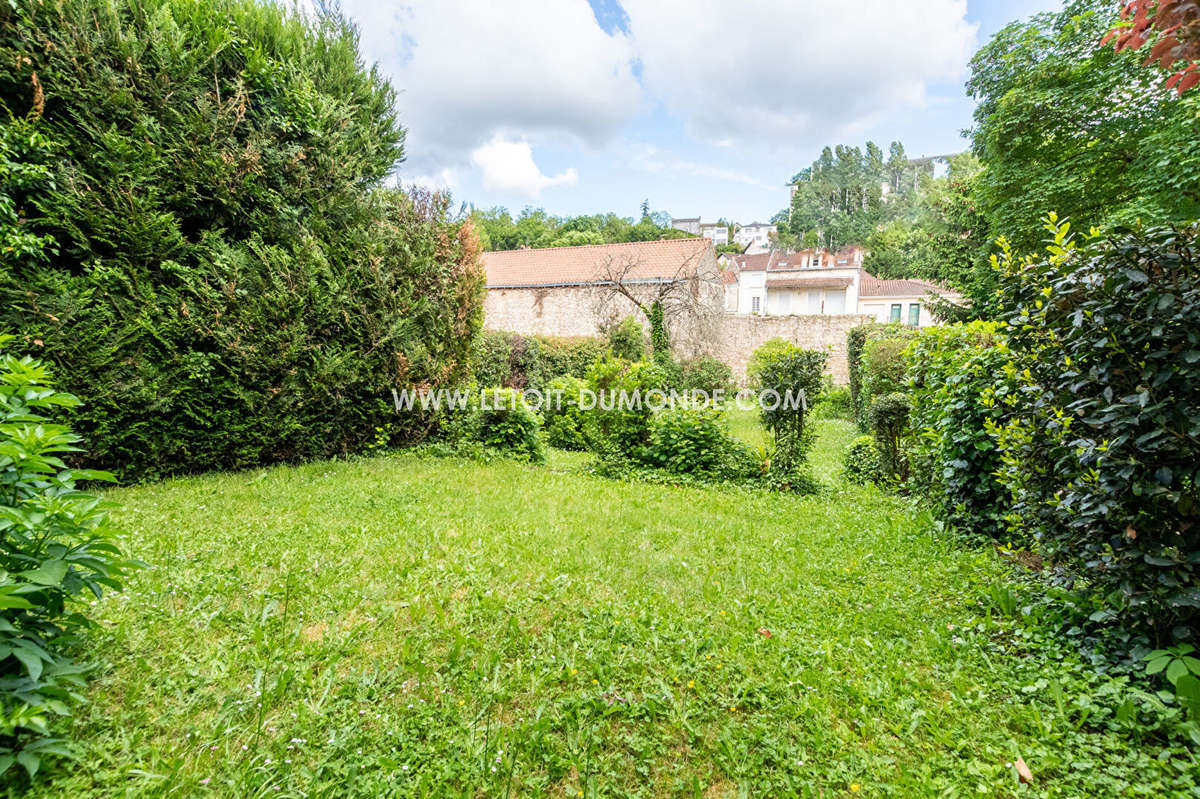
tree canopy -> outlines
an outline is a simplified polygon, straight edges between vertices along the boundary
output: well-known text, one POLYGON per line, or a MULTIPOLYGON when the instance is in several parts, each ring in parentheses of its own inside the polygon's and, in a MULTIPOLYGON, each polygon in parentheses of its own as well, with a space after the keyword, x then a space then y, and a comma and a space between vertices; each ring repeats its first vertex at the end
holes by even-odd
POLYGON ((671 216, 664 212, 651 212, 648 201, 643 201, 640 221, 611 213, 561 217, 548 214, 543 208, 525 207, 515 220, 508 210, 502 206, 472 211, 471 217, 485 250, 510 250, 524 247, 537 248, 615 243, 689 237, 688 233, 670 228, 671 216))
POLYGON ((1062 10, 1007 25, 974 56, 967 88, 979 101, 972 133, 974 150, 984 166, 974 192, 995 236, 1006 235, 1018 249, 1036 250, 1043 235, 1037 220, 1049 211, 1100 227, 1137 221, 1176 222, 1200 216, 1200 99, 1193 93, 1180 99, 1150 70, 1143 69, 1136 53, 1098 46, 1115 20, 1117 10, 1111 0, 1072 0, 1062 10))

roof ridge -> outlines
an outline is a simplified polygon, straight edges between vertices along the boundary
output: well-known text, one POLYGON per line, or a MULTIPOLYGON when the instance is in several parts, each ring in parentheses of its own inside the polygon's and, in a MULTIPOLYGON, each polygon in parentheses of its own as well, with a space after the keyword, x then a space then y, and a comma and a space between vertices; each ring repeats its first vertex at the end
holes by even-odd
POLYGON ((530 247, 505 250, 494 250, 484 251, 482 255, 505 253, 526 252, 540 252, 560 250, 576 250, 635 245, 661 244, 663 243, 712 241, 707 237, 682 237, 677 238, 624 242, 614 242, 602 244, 576 245, 564 245, 553 247, 530 247))

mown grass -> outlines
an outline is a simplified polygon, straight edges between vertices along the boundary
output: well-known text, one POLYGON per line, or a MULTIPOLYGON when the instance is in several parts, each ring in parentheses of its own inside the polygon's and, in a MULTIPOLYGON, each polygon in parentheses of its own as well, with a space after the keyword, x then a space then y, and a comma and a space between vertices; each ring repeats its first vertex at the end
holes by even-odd
MULTIPOLYGON (((1091 728, 1046 695, 1046 682, 1061 665, 1005 646, 1004 621, 991 618, 980 596, 1004 571, 992 553, 951 542, 900 500, 837 479, 837 455, 854 434, 848 422, 822 422, 814 469, 830 488, 816 497, 613 482, 583 474, 580 456, 555 452, 546 467, 397 455, 195 478, 116 491, 130 553, 151 565, 92 611, 100 620, 90 652, 102 665, 73 731, 83 759, 38 776, 33 792, 47 796, 906 796, 1119 795, 1191 779, 1177 753, 1158 761, 1159 748, 1091 728), (1034 786, 1018 786, 1011 763, 1021 755, 1036 773, 1034 786)), ((749 417, 734 417, 734 430, 754 429, 749 417)))

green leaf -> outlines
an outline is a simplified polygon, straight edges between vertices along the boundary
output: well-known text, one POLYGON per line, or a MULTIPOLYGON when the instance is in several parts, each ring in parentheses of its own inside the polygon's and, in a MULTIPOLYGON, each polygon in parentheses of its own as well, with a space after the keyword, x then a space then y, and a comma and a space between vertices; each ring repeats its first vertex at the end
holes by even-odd
POLYGON ((1172 659, 1168 654, 1150 661, 1147 665, 1146 670, 1146 675, 1153 675, 1163 671, 1172 659))
POLYGON ((59 559, 44 561, 37 569, 19 573, 20 577, 38 585, 49 586, 59 585, 67 574, 68 566, 66 561, 59 559))
POLYGON ((1166 679, 1175 686, 1180 677, 1188 673, 1187 667, 1181 659, 1173 659, 1166 669, 1166 679))
POLYGON ((16 755, 16 761, 25 768, 30 778, 36 774, 40 766, 41 760, 39 756, 28 751, 22 751, 16 755))

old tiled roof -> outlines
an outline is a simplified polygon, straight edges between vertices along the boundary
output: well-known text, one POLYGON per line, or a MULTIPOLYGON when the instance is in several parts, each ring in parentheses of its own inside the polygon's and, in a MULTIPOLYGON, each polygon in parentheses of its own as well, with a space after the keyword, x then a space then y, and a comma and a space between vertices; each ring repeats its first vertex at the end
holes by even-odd
POLYGON ((813 276, 811 277, 803 277, 768 279, 765 284, 769 288, 803 288, 815 289, 822 288, 845 288, 851 285, 853 281, 851 277, 825 277, 813 276))
POLYGON ((878 278, 864 271, 861 276, 859 287, 859 297, 923 296, 928 293, 945 294, 952 294, 946 288, 925 280, 909 279, 886 280, 878 278))
POLYGON ((737 255, 734 259, 737 264, 740 271, 762 271, 771 268, 770 266, 777 257, 776 252, 773 250, 768 252, 749 255, 737 255))
POLYGON ((721 271, 721 277, 723 285, 736 285, 738 282, 738 273, 732 269, 727 269, 721 271))
POLYGON ((599 282, 605 263, 634 264, 625 275, 630 280, 670 279, 679 276, 682 267, 693 270, 712 247, 711 240, 703 238, 682 238, 659 241, 486 252, 482 256, 489 288, 580 285, 599 282))

